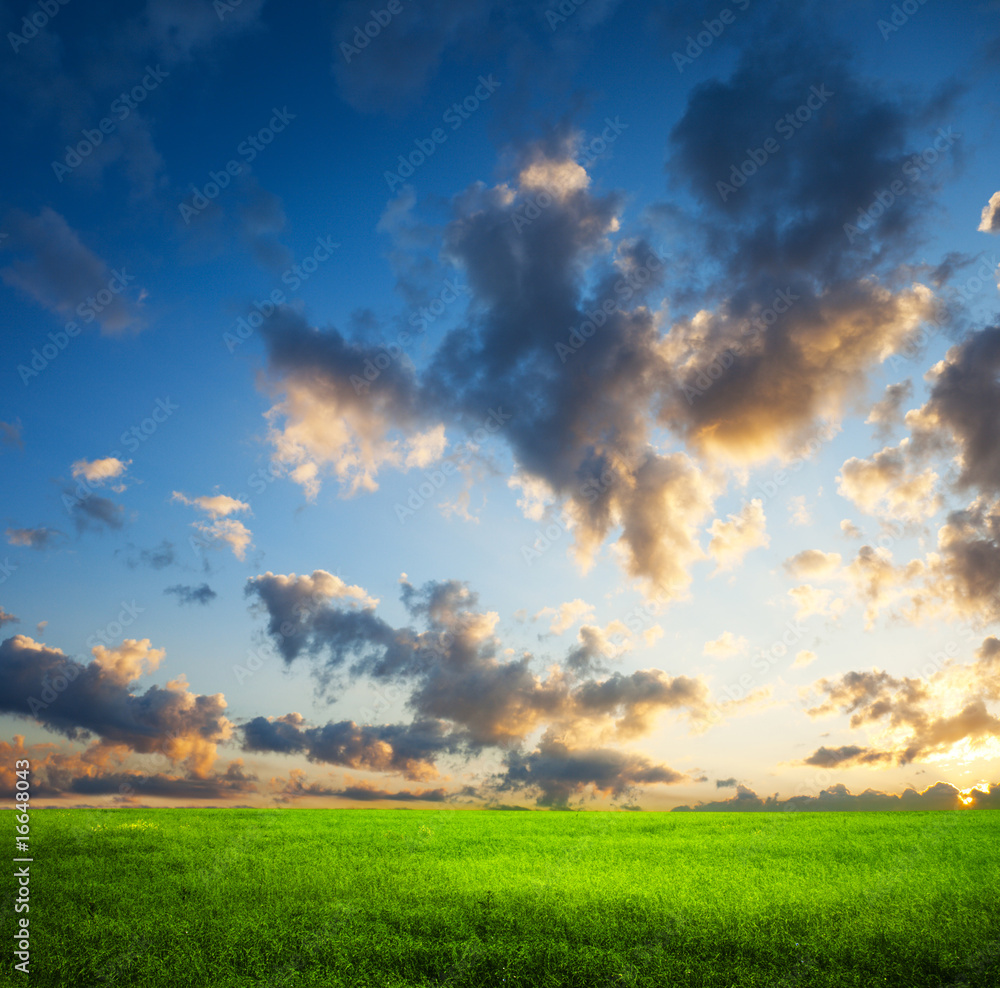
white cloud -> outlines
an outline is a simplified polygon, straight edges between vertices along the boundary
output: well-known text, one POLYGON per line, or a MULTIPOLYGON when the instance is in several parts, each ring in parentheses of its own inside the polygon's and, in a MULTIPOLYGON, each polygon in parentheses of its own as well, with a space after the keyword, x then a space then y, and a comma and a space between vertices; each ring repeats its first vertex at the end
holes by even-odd
POLYGON ((737 637, 732 632, 726 631, 719 638, 705 643, 702 651, 704 655, 716 658, 727 658, 746 653, 748 642, 744 636, 737 637))

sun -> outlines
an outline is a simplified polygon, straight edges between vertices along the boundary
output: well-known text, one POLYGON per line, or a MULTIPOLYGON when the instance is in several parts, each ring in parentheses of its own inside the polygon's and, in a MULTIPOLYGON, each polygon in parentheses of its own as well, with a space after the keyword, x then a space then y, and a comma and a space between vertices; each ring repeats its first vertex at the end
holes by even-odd
POLYGON ((975 791, 979 791, 988 794, 990 790, 989 783, 982 782, 974 786, 959 790, 959 798, 963 805, 969 805, 973 803, 975 799, 971 794, 975 791))

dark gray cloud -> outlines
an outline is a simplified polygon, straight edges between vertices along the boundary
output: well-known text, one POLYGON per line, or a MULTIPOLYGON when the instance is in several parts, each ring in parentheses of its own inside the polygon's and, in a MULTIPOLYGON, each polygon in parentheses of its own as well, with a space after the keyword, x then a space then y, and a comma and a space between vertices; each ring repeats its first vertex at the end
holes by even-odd
POLYGON ((12 423, 0 421, 0 441, 4 445, 13 446, 21 450, 25 449, 22 436, 23 427, 19 419, 12 423))
POLYGON ((10 527, 4 532, 10 545, 29 547, 33 549, 42 550, 57 544, 59 539, 65 535, 58 530, 43 527, 31 528, 16 528, 10 527))
POLYGON ((726 779, 716 779, 715 784, 716 788, 735 788, 738 783, 736 778, 728 778, 726 779))
POLYGON ((908 420, 914 431, 914 443, 934 448, 942 436, 955 442, 961 455, 961 471, 957 482, 963 489, 974 488, 993 497, 1000 497, 1000 444, 996 443, 1000 422, 1000 326, 991 326, 969 335, 961 344, 951 348, 941 366, 935 368, 930 396, 924 406, 908 420))
MULTIPOLYGON (((154 570, 164 569, 175 563, 177 558, 174 543, 164 539, 159 545, 151 548, 139 550, 138 556, 129 556, 126 561, 129 568, 134 568, 141 564, 150 566, 154 570)), ((133 551, 136 547, 130 544, 129 549, 133 551)))
POLYGON ((811 755, 804 760, 804 764, 827 768, 834 767, 844 767, 856 765, 870 765, 893 761, 893 755, 889 752, 879 751, 853 745, 846 745, 835 748, 821 747, 811 755))
POLYGON ((881 399, 870 410, 866 423, 876 425, 876 437, 883 441, 888 437, 896 426, 902 423, 903 404, 911 399, 913 395, 913 388, 912 381, 908 379, 887 386, 881 399))
POLYGON ((653 763, 643 756, 612 748, 573 749, 553 738, 544 737, 535 751, 529 753, 511 752, 505 757, 506 767, 504 773, 491 781, 490 791, 496 793, 526 791, 537 796, 537 804, 545 806, 565 806, 592 786, 596 791, 616 798, 631 797, 639 786, 650 784, 670 784, 685 781, 689 778, 667 766, 653 763))
MULTIPOLYGON (((697 537, 723 480, 683 451, 665 452, 652 438, 664 426, 700 458, 746 461, 788 456, 814 438, 825 419, 838 419, 865 392, 869 371, 910 341, 923 320, 940 313, 931 289, 916 285, 905 263, 939 182, 959 159, 960 141, 940 134, 958 96, 950 90, 925 101, 872 88, 854 72, 843 52, 789 7, 784 21, 767 17, 754 44, 747 46, 730 78, 696 85, 671 136, 668 170, 678 197, 669 204, 678 231, 676 256, 662 257, 648 230, 626 237, 617 226, 626 201, 619 193, 595 193, 582 166, 581 135, 565 122, 509 151, 502 185, 473 184, 452 198, 450 217, 439 233, 442 261, 460 270, 472 296, 419 375, 403 360, 394 360, 361 392, 350 383, 377 353, 332 328, 317 332, 285 313, 266 330, 275 422, 276 458, 318 487, 324 471, 348 475, 350 492, 374 488, 377 467, 403 463, 390 453, 392 438, 439 425, 456 432, 500 406, 512 416, 501 431, 524 487, 539 488, 573 517, 576 558, 585 564, 615 530, 625 569, 651 595, 670 599, 686 592, 691 564, 705 556, 697 537), (904 169, 928 143, 928 133, 943 145, 936 162, 853 246, 844 230, 869 204, 874 190, 906 177, 904 169), (734 194, 720 197, 716 184, 769 136, 781 145, 734 194), (325 434, 354 435, 358 441, 321 449, 319 421, 341 425, 325 434), (713 257, 712 282, 692 281, 692 257, 713 257), (666 296, 673 326, 658 311, 666 296), (279 444, 297 445, 290 459, 279 444)), ((357 58, 357 65, 389 48, 393 22, 357 58)), ((609 118, 606 140, 628 140, 630 122, 609 118)), ((412 211, 412 195, 391 214, 394 231, 412 211)))
POLYGON ((352 769, 399 773, 410 779, 423 779, 432 777, 434 761, 440 754, 460 750, 461 741, 449 733, 441 721, 426 720, 404 725, 358 725, 352 721, 331 722, 320 727, 308 727, 301 715, 291 714, 273 719, 257 717, 241 727, 243 750, 252 752, 305 753, 310 761, 348 767, 352 769))
POLYGON ((11 214, 7 224, 12 231, 8 248, 27 255, 0 269, 0 277, 5 283, 26 292, 40 304, 67 320, 75 320, 79 326, 97 320, 103 333, 114 334, 140 330, 144 325, 138 311, 130 300, 127 285, 132 276, 127 270, 113 269, 81 242, 80 238, 61 215, 45 206, 36 218, 18 211, 11 214), (102 292, 106 292, 108 301, 95 299, 102 292))
POLYGON ((122 745, 137 753, 162 752, 175 761, 185 761, 196 774, 206 774, 215 758, 215 745, 229 737, 232 728, 223 711, 226 705, 221 693, 213 696, 193 694, 177 682, 165 688, 150 686, 143 693, 133 692, 132 683, 162 660, 164 652, 149 648, 149 641, 126 640, 115 648, 94 647, 94 659, 86 665, 20 634, 0 642, 0 712, 31 718, 72 740, 86 740, 96 734, 107 746, 122 745))
POLYGON ((247 775, 234 761, 225 772, 202 777, 196 776, 173 776, 161 773, 145 774, 135 772, 107 773, 79 776, 66 779, 50 770, 47 774, 47 781, 52 786, 58 786, 61 794, 86 795, 113 795, 128 801, 135 798, 159 798, 175 800, 220 799, 229 800, 239 794, 257 792, 256 777, 247 775))
POLYGON ((180 584, 165 588, 164 593, 176 596, 179 604, 199 603, 205 606, 219 595, 205 582, 196 587, 180 584))
POLYGON ((618 797, 642 783, 670 783, 687 777, 635 754, 546 739, 534 750, 522 750, 527 737, 538 728, 584 736, 601 727, 624 741, 647 733, 664 710, 686 715, 694 725, 706 724, 712 702, 703 682, 683 676, 671 677, 657 669, 611 674, 602 680, 585 678, 577 660, 580 649, 569 649, 566 672, 549 669, 544 679, 535 670, 532 655, 501 659, 502 644, 493 633, 497 615, 479 611, 477 596, 458 581, 430 582, 418 588, 403 580, 400 597, 412 618, 425 624, 425 630, 392 627, 369 608, 357 607, 365 592, 319 570, 310 577, 264 575, 248 580, 247 591, 268 616, 268 630, 277 649, 289 663, 303 655, 318 661, 326 678, 348 669, 350 675, 406 684, 406 705, 416 714, 412 724, 360 726, 349 720, 313 728, 298 713, 276 718, 256 718, 241 728, 245 750, 305 753, 310 760, 373 770, 399 772, 411 778, 429 778, 444 753, 469 759, 492 747, 502 749, 506 769, 498 786, 529 789, 542 799, 558 801, 589 786, 618 797))
POLYGON ((695 295, 697 308, 712 311, 711 319, 674 324, 675 388, 662 409, 662 420, 685 435, 690 443, 729 456, 759 458, 802 442, 821 416, 839 416, 863 390, 869 369, 906 343, 921 319, 938 313, 928 295, 909 289, 912 278, 903 265, 938 183, 959 159, 960 140, 940 137, 933 171, 911 162, 935 134, 932 122, 945 125, 955 99, 940 99, 926 104, 874 90, 852 71, 843 52, 795 17, 772 37, 747 46, 732 77, 695 86, 685 113, 671 134, 670 174, 695 197, 697 207, 684 225, 693 252, 708 253, 719 267, 719 277, 695 295), (874 192, 899 180, 908 188, 858 237, 845 231, 871 203, 874 192), (748 161, 747 149, 761 149, 769 138, 772 151, 748 161), (873 270, 881 272, 881 285, 869 279, 873 270), (907 168, 915 169, 921 180, 907 178, 907 168), (841 167, 848 147, 851 167, 841 167))
MULTIPOLYGON (((390 14, 387 24, 375 23, 368 31, 376 37, 365 36, 365 25, 372 23, 372 6, 363 0, 350 0, 340 4, 333 30, 333 70, 341 97, 358 110, 398 112, 417 104, 446 53, 460 44, 466 51, 469 46, 483 48, 483 32, 488 28, 492 11, 503 6, 492 0, 427 0, 419 4, 402 3, 400 13, 390 14)), ((525 7, 519 1, 513 7, 525 7)))
POLYGON ((452 796, 443 788, 416 790, 406 790, 390 791, 363 784, 349 785, 339 788, 318 782, 306 783, 304 774, 300 771, 292 770, 288 780, 275 792, 274 799, 278 802, 288 802, 303 798, 339 798, 365 802, 385 800, 403 802, 430 802, 441 803, 449 800, 452 796))
POLYGON ((747 787, 739 786, 737 794, 726 800, 675 807, 674 811, 716 811, 729 812, 738 811, 759 812, 802 811, 806 812, 860 810, 954 810, 963 808, 959 790, 948 784, 940 782, 922 792, 908 787, 901 795, 891 794, 869 788, 861 793, 853 794, 842 784, 831 786, 814 796, 795 796, 780 800, 776 794, 763 798, 747 787))
POLYGON ((108 529, 117 530, 123 528, 125 521, 125 510, 123 505, 117 504, 108 498, 92 493, 85 497, 78 497, 68 488, 64 493, 64 500, 79 532, 91 529, 95 530, 108 529))
MULTIPOLYGON (((351 605, 363 592, 319 570, 310 577, 266 574, 247 581, 247 595, 257 600, 268 617, 267 630, 279 652, 289 664, 301 655, 319 658, 330 675, 348 667, 351 676, 367 675, 377 680, 405 681, 411 689, 406 703, 422 720, 450 720, 472 749, 516 742, 545 721, 612 723, 620 737, 633 737, 649 730, 651 718, 666 709, 685 711, 692 720, 702 721, 709 715, 710 699, 703 682, 683 676, 670 678, 660 670, 641 670, 628 675, 617 673, 602 681, 578 679, 578 663, 573 678, 554 673, 543 679, 535 672, 530 654, 501 661, 501 642, 493 633, 497 615, 477 611, 478 597, 459 581, 430 582, 419 588, 403 581, 400 596, 411 616, 426 623, 426 630, 392 627, 370 609, 351 605)), ((570 649, 569 663, 576 663, 577 649, 570 649)))
POLYGON ((977 654, 977 661, 967 666, 950 665, 930 679, 904 677, 896 678, 882 670, 852 671, 833 679, 823 678, 812 689, 822 697, 822 702, 806 711, 813 718, 836 713, 848 715, 851 729, 880 725, 905 734, 892 747, 881 749, 851 745, 834 748, 822 747, 805 759, 805 764, 824 767, 889 764, 905 765, 948 750, 961 741, 976 747, 1000 736, 1000 719, 990 713, 986 703, 1000 695, 1000 672, 994 664, 995 653, 991 639, 986 639, 977 654), (962 699, 949 708, 942 709, 936 697, 953 677, 962 684, 962 699))

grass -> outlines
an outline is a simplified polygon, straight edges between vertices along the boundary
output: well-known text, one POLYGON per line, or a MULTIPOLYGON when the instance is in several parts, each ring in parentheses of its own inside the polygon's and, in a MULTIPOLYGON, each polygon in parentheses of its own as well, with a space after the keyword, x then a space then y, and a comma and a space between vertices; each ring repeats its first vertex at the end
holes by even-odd
MULTIPOLYGON (((379 810, 63 810, 32 811, 31 974, 14 971, 10 948, 0 959, 0 984, 82 988, 132 985, 144 988, 326 986, 394 988, 398 986, 657 986, 802 988, 996 986, 1000 979, 1000 813, 608 813, 379 810)), ((3 900, 5 937, 12 929, 10 884, 3 900)))

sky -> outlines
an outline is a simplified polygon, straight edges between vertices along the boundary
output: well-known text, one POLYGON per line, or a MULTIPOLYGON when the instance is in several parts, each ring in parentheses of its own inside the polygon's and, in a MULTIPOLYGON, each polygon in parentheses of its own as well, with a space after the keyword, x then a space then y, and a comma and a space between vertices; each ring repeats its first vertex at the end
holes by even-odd
POLYGON ((846 3, 409 0, 275 4, 264 0, 0 1, 3 140, 0 192, 0 788, 13 792, 16 761, 30 760, 35 806, 528 807, 602 809, 929 809, 1000 806, 1000 2, 852 0, 846 3))

